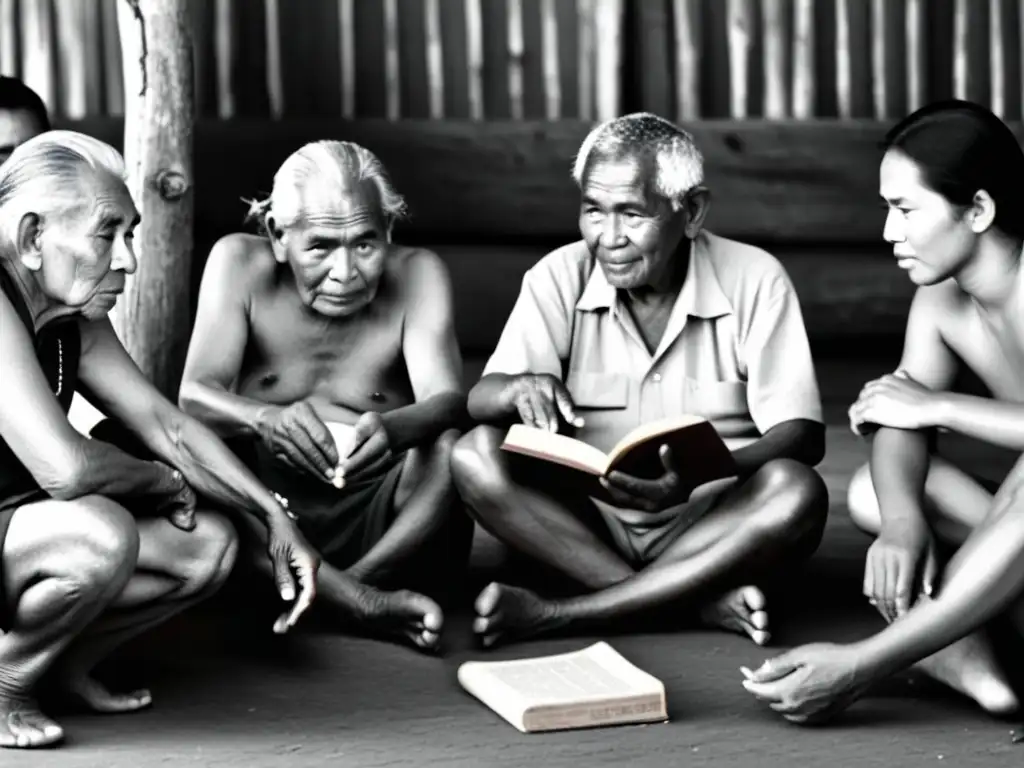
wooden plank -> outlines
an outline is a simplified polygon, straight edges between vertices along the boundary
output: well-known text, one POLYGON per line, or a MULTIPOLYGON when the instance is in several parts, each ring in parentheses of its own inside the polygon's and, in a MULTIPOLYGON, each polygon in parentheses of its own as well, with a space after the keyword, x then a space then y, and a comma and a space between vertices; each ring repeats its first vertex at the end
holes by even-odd
POLYGON ((1001 0, 989 0, 989 36, 991 95, 991 108, 996 115, 1002 118, 1006 116, 1006 95, 1005 70, 1007 63, 1005 47, 1003 10, 1001 0))
POLYGON ((699 118, 702 113, 701 103, 700 32, 700 5, 692 0, 673 0, 673 14, 676 50, 675 66, 676 86, 676 114, 679 121, 687 121, 699 118))
POLYGON ((426 27, 426 5, 423 0, 398 0, 397 4, 399 77, 400 85, 400 114, 403 119, 424 119, 430 116, 430 97, 427 67, 428 63, 428 51, 425 33, 426 27))
POLYGON ((954 36, 953 40, 954 58, 954 94, 957 99, 968 99, 968 0, 956 0, 954 8, 954 36))
MULTIPOLYGON (((267 190, 280 163, 300 144, 320 138, 350 139, 373 149, 388 167, 399 190, 408 197, 413 217, 401 226, 402 237, 437 238, 446 235, 504 241, 565 236, 576 230, 577 199, 568 168, 591 124, 585 121, 462 122, 456 121, 288 120, 276 122, 238 119, 228 122, 204 120, 196 124, 195 156, 197 211, 209 230, 232 231, 245 212, 240 199, 267 190), (444 195, 437 194, 437 179, 444 179, 444 195)), ((837 242, 879 244, 884 217, 876 204, 880 139, 889 125, 872 121, 693 121, 687 125, 704 156, 707 181, 714 195, 708 226, 724 234, 756 242, 837 242)), ((119 145, 120 120, 82 123, 83 128, 119 145)), ((1010 125, 1021 136, 1020 123, 1010 125)))
POLYGON ((398 120, 401 115, 401 107, 400 100, 401 92, 399 46, 399 28, 397 0, 383 0, 384 18, 384 62, 386 97, 386 115, 389 120, 398 120))
POLYGON ((508 23, 507 0, 487 0, 482 3, 483 45, 483 92, 484 114, 487 119, 508 119, 511 115, 511 102, 509 88, 508 63, 508 23))
POLYGON ((886 0, 871 0, 871 73, 874 117, 881 120, 887 120, 889 115, 888 72, 886 65, 886 0))
POLYGON ((356 116, 360 118, 379 118, 387 115, 387 92, 384 45, 384 4, 378 0, 374 2, 356 2, 354 9, 355 36, 359 42, 355 49, 356 63, 356 116))
POLYGON ((844 119, 849 119, 853 114, 852 75, 849 0, 836 0, 836 84, 838 116, 844 119))
MULTIPOLYGON (((232 81, 234 85, 236 109, 238 115, 266 117, 272 114, 269 89, 268 10, 266 3, 249 1, 235 4, 232 20, 236 50, 232 71, 232 81)), ((288 95, 287 110, 307 114, 303 111, 309 100, 304 82, 295 82, 293 73, 282 58, 280 70, 284 90, 288 95)), ((278 28, 277 37, 282 41, 288 41, 294 24, 289 3, 277 5, 278 28)), ((329 82, 323 82, 322 87, 327 90, 329 82)), ((299 61, 300 66, 309 66, 305 61, 299 61)), ((325 101, 333 94, 324 93, 325 101)), ((318 71, 311 66, 310 71, 318 71)))
POLYGON ((734 119, 745 119, 748 115, 750 50, 752 44, 753 26, 753 15, 751 7, 751 0, 727 0, 727 31, 730 87, 730 109, 729 116, 734 119))
POLYGON ((17 15, 17 0, 0 0, 0 75, 19 77, 19 61, 17 15))
POLYGON ((622 61, 623 47, 624 0, 602 0, 596 5, 595 22, 595 45, 597 53, 595 72, 595 99, 596 117, 600 122, 612 119, 620 114, 621 104, 622 61))
POLYGON ((61 51, 60 71, 65 113, 70 117, 98 114, 103 111, 102 76, 102 57, 101 20, 95 9, 77 0, 55 0, 54 7, 57 21, 58 39, 61 51))
POLYGON ((507 61, 510 117, 514 120, 522 120, 524 115, 524 86, 523 65, 525 49, 524 37, 523 5, 522 0, 506 0, 507 20, 507 61))
POLYGON ((237 54, 234 23, 234 0, 215 0, 215 50, 217 81, 217 115, 222 119, 229 119, 237 113, 233 75, 237 54))
POLYGON ((592 120, 594 116, 594 87, 595 51, 595 0, 577 0, 578 34, 578 102, 579 106, 578 117, 583 120, 592 120))
POLYGON ((562 104, 561 113, 562 117, 579 116, 579 101, 578 78, 579 52, 578 15, 575 0, 556 0, 555 11, 559 37, 558 57, 562 104))
POLYGON ((469 102, 468 93, 469 87, 465 3, 452 0, 446 0, 440 4, 443 60, 443 74, 445 85, 445 113, 450 118, 464 119, 469 117, 469 102))
MULTIPOLYGON (((214 6, 211 2, 200 0, 192 0, 189 8, 192 27, 194 88, 194 112, 197 117, 204 117, 211 113, 215 115, 216 93, 216 78, 211 73, 215 72, 214 33, 214 6)), ((117 41, 116 12, 115 4, 123 0, 100 0, 104 12, 103 29, 105 59, 104 64, 105 76, 109 77, 111 64, 106 59, 107 52, 114 49, 107 37, 113 29, 113 42, 119 53, 119 45, 117 41), (107 27, 106 9, 110 8, 111 14, 114 18, 112 27, 107 27)), ((116 70, 119 80, 122 75, 119 56, 116 70)))
POLYGON ((556 120, 562 117, 562 95, 559 54, 559 34, 558 21, 555 5, 556 0, 541 0, 540 10, 541 20, 541 44, 545 117, 549 120, 556 120))
POLYGON ((675 113, 671 74, 674 65, 670 34, 674 20, 671 13, 670 0, 650 0, 633 4, 632 9, 636 19, 635 30, 629 46, 633 56, 632 78, 628 85, 634 93, 640 92, 638 108, 674 120, 675 113))
POLYGON ((467 57, 468 81, 468 98, 470 118, 474 120, 482 120, 484 115, 483 79, 484 65, 483 29, 481 0, 465 0, 466 21, 467 57))
POLYGON ((355 118, 356 100, 356 87, 355 28, 353 0, 337 0, 338 4, 339 30, 339 64, 341 76, 341 114, 344 119, 349 120, 355 118))
POLYGON ((786 77, 785 24, 784 16, 785 8, 785 0, 761 0, 763 39, 763 116, 768 119, 782 119, 788 115, 788 98, 786 90, 786 77))
POLYGON ((59 113, 59 105, 54 65, 58 56, 53 43, 53 25, 52 10, 49 0, 23 0, 20 7, 22 64, 21 71, 24 82, 38 94, 52 116, 59 113))
POLYGON ((424 8, 424 34, 426 50, 426 67, 429 109, 429 114, 432 119, 442 119, 445 115, 445 87, 443 61, 443 48, 439 0, 426 0, 424 8))
POLYGON ((556 66, 548 75, 559 87, 557 66, 558 58, 558 42, 557 21, 552 7, 548 18, 555 26, 550 53, 545 51, 544 24, 542 0, 522 0, 523 14, 523 114, 525 119, 548 119, 549 108, 545 78, 545 66, 553 62, 556 66))
POLYGON ((906 0, 905 31, 907 63, 907 112, 913 112, 925 104, 925 85, 927 76, 926 63, 926 47, 924 35, 924 18, 922 4, 924 0, 906 0))
POLYGON ((792 114, 796 119, 809 119, 815 114, 815 91, 816 87, 815 66, 815 29, 814 0, 795 0, 794 4, 792 114))
POLYGON ((265 0, 266 65, 265 70, 266 86, 269 104, 270 116, 274 119, 279 119, 283 116, 285 108, 285 102, 282 63, 282 46, 280 30, 281 25, 279 0, 265 0))

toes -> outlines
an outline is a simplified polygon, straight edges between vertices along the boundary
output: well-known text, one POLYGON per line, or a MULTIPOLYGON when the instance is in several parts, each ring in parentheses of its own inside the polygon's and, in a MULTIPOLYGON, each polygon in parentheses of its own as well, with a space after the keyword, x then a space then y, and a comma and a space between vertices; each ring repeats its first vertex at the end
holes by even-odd
POLYGON ((755 586, 748 586, 741 589, 741 598, 746 605, 750 612, 755 612, 764 611, 766 607, 766 599, 762 591, 755 586))
POLYGON ((750 622, 753 627, 758 630, 764 630, 768 629, 769 619, 767 612, 762 610, 760 610, 752 613, 750 617, 750 622))
POLYGON ((490 630, 494 617, 488 616, 477 616, 473 622, 473 630, 476 635, 486 635, 490 630))
POLYGON ((475 611, 478 616, 487 616, 493 613, 496 607, 500 597, 500 586, 496 583, 492 581, 479 595, 474 603, 475 611))

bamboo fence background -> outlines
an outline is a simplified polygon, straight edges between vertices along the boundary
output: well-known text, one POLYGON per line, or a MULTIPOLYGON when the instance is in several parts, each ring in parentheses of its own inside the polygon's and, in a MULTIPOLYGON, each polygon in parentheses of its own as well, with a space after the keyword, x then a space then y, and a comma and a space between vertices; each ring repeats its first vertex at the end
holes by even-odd
MULTIPOLYGON (((647 109, 675 119, 792 120, 865 118, 889 121, 929 100, 957 95, 983 103, 1008 120, 1021 120, 1024 56, 1024 0, 287 0, 193 0, 197 116, 227 119, 238 116, 278 119, 293 117, 489 120, 602 119, 628 110, 647 109)), ((115 4, 127 0, 0 0, 0 73, 20 76, 40 93, 55 115, 73 119, 123 113, 123 81, 115 4)))

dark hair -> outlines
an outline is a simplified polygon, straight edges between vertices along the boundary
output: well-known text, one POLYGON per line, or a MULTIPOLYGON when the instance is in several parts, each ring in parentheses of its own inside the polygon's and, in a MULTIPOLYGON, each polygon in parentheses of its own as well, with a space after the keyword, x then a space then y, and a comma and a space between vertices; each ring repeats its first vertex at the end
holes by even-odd
POLYGON ((50 122, 47 110, 42 100, 37 93, 16 77, 0 76, 0 110, 26 110, 38 121, 38 127, 43 131, 50 131, 50 122))

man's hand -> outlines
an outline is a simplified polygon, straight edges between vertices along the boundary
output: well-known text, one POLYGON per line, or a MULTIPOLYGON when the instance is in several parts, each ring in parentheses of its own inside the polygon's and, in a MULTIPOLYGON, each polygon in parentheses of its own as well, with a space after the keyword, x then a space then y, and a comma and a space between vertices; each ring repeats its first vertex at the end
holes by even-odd
POLYGON ((379 412, 368 411, 362 414, 354 426, 355 430, 353 437, 351 450, 348 456, 342 456, 337 468, 334 483, 340 489, 346 482, 357 480, 363 475, 376 472, 394 459, 390 444, 390 439, 386 430, 384 420, 379 412))
POLYGON ((508 385, 502 397, 518 414, 524 425, 558 433, 561 421, 576 428, 583 426, 583 419, 577 415, 572 398, 562 381, 556 377, 549 374, 523 374, 514 378, 508 385))
POLYGON ((913 597, 920 592, 930 596, 933 592, 938 571, 934 540, 923 519, 916 519, 885 527, 868 551, 865 564, 863 592, 870 602, 878 608, 886 619, 891 622, 908 611, 913 601, 913 597))
POLYGON ((284 514, 273 515, 268 525, 268 552, 273 568, 275 582, 282 600, 293 603, 291 608, 282 614, 274 624, 274 633, 283 634, 293 627, 300 617, 311 606, 316 594, 316 582, 320 561, 319 556, 306 541, 291 518, 284 514), (300 589, 296 593, 296 583, 300 589))
POLYGON ((261 440, 276 458, 294 468, 304 470, 326 482, 332 482, 339 459, 333 436, 308 402, 300 401, 286 407, 268 406, 260 411, 258 429, 261 440))
POLYGON ((641 479, 619 471, 614 471, 599 480, 615 504, 623 508, 658 511, 673 505, 683 503, 688 499, 692 489, 685 486, 680 475, 676 470, 670 448, 666 444, 659 447, 659 456, 664 472, 660 478, 652 480, 641 479))
POLYGON ((193 490, 184 479, 180 471, 157 462, 162 467, 166 470, 166 484, 156 492, 157 502, 155 510, 156 514, 166 516, 174 527, 187 532, 194 530, 196 524, 195 519, 195 511, 197 503, 197 498, 193 490))
POLYGON ((742 667, 744 688, 791 722, 803 724, 821 723, 839 713, 862 695, 870 681, 860 668, 857 647, 820 643, 799 647, 767 661, 754 672, 742 667))
POLYGON ((871 431, 871 425, 910 430, 928 428, 936 425, 935 407, 937 403, 937 394, 919 383, 902 370, 867 383, 862 389, 857 400, 850 408, 848 413, 851 429, 856 435, 863 435, 871 431))

